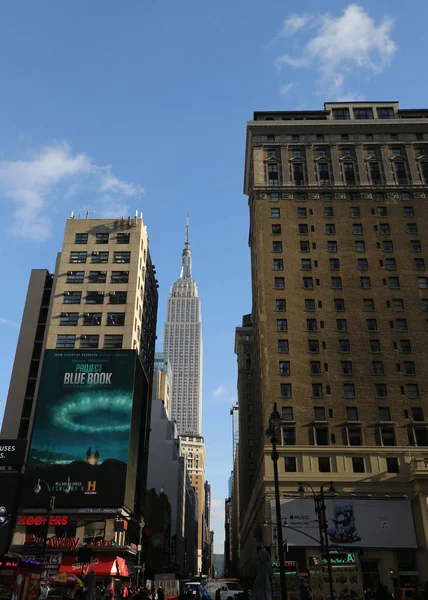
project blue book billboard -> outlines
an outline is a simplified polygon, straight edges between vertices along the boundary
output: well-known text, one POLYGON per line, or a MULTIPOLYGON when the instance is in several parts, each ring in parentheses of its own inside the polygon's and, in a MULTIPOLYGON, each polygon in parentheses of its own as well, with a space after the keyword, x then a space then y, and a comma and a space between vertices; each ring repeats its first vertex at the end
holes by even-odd
POLYGON ((47 350, 44 359, 26 472, 25 501, 28 506, 42 506, 46 504, 47 487, 42 483, 42 490, 37 496, 33 489, 38 479, 44 480, 55 494, 55 507, 67 506, 108 507, 121 506, 123 502, 130 442, 130 433, 133 408, 136 352, 132 350, 102 351, 47 350))

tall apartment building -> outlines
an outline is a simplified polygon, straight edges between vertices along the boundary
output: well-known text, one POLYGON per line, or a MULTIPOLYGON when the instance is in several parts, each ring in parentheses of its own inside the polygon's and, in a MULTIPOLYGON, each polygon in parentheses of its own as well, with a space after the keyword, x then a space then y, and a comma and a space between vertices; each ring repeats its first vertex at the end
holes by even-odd
MULTIPOLYGON (((256 112, 247 129, 244 190, 249 200, 253 312, 254 388, 252 425, 241 422, 240 453, 247 453, 242 434, 251 430, 262 445, 254 446, 254 460, 248 456, 250 495, 241 519, 241 574, 251 573, 256 550, 254 531, 260 531, 260 539, 275 553, 270 527, 262 527, 272 519, 273 477, 270 440, 266 432, 275 401, 281 414, 278 463, 283 516, 310 521, 313 517, 313 536, 318 536, 310 488, 305 485, 305 500, 298 497, 299 482, 308 482, 317 493, 321 485, 332 480, 337 497, 327 500, 330 543, 339 540, 364 551, 354 559, 360 566, 358 584, 373 588, 380 582, 394 589, 428 579, 428 428, 428 271, 428 203, 428 110, 404 110, 395 102, 368 102, 360 103, 326 103, 322 111, 256 112), (344 517, 354 534, 335 530, 344 517)), ((299 571, 309 568, 319 548, 301 534, 284 529, 291 548, 286 559, 296 562, 299 571)))
POLYGON ((234 404, 230 410, 230 414, 232 418, 232 439, 233 459, 235 458, 236 448, 239 441, 239 404, 234 404))
MULTIPOLYGON (((135 520, 126 535, 136 535, 135 515, 142 512, 146 484, 152 383, 158 298, 157 282, 149 251, 146 227, 138 213, 133 219, 67 219, 62 249, 57 258, 54 276, 42 270, 32 271, 21 327, 0 439, 28 439, 25 475, 19 505, 21 510, 29 509, 39 513, 45 511, 47 491, 56 493, 56 506, 73 525, 68 535, 82 540, 91 535, 77 523, 76 512, 79 507, 122 506, 117 513, 135 520), (114 471, 115 487, 109 489, 108 468, 114 471), (34 493, 34 485, 39 477, 43 484, 39 493, 34 493), (102 435, 101 431, 109 431, 109 441, 102 435)), ((19 553, 26 532, 18 520, 11 546, 19 553)), ((113 535, 113 518, 104 520, 104 540, 113 535)))
POLYGON ((155 354, 154 365, 153 388, 153 400, 163 401, 166 414, 169 420, 171 417, 171 403, 172 381, 172 369, 170 363, 163 353, 157 352, 155 354))
POLYGON ((202 427, 202 328, 200 300, 196 283, 192 276, 192 259, 189 238, 189 225, 187 222, 186 231, 185 246, 182 253, 182 263, 180 277, 171 287, 167 309, 167 317, 164 328, 164 338, 163 351, 171 363, 173 372, 172 405, 171 413, 173 418, 177 423, 179 434, 192 434, 201 435, 202 427))

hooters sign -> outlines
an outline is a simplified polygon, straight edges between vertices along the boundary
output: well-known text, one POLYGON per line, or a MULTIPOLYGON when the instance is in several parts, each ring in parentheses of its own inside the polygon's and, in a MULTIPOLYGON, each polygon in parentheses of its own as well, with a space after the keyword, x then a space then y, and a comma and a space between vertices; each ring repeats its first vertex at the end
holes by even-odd
POLYGON ((42 526, 44 525, 55 526, 68 525, 68 515, 52 515, 48 516, 40 515, 35 516, 27 515, 19 515, 18 518, 18 526, 42 526))

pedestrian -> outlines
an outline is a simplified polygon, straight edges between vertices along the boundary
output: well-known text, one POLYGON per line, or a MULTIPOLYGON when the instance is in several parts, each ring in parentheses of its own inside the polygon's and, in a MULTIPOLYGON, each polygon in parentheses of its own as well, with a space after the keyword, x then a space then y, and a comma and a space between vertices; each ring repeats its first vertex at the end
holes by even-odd
POLYGON ((196 590, 195 600, 201 600, 201 595, 199 589, 196 590))
POLYGON ((220 588, 217 588, 216 592, 215 593, 215 600, 221 600, 221 592, 220 588))
POLYGON ((165 594, 164 596, 164 592, 162 586, 159 586, 157 592, 157 599, 160 600, 164 600, 165 594))

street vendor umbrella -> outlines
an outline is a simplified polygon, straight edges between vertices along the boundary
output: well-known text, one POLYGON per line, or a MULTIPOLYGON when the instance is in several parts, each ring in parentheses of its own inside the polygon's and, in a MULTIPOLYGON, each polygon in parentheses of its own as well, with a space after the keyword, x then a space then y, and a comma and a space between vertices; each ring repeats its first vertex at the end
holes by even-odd
POLYGON ((83 587, 83 583, 82 582, 78 577, 73 574, 69 573, 61 573, 54 579, 53 583, 59 584, 74 585, 77 587, 83 587))

